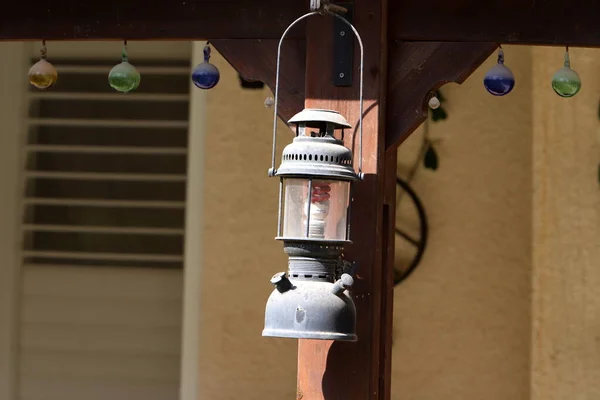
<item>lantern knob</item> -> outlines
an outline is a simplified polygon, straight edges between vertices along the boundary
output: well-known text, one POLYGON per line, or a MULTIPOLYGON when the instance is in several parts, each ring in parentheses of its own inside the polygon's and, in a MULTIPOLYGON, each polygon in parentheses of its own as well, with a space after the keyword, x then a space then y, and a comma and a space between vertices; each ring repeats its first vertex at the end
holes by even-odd
POLYGON ((276 288, 280 293, 284 293, 292 288, 292 285, 290 281, 287 276, 286 272, 281 272, 276 274, 272 277, 270 281, 276 288))
POLYGON ((332 293, 338 295, 342 294, 345 290, 349 289, 354 283, 354 281, 351 275, 345 273, 341 276, 339 280, 336 281, 332 288, 332 293))

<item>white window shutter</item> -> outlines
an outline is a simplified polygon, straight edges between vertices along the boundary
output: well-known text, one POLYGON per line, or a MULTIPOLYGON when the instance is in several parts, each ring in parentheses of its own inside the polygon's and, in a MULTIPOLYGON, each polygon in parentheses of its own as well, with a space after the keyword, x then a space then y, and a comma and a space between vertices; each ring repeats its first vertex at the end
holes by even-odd
POLYGON ((143 76, 137 92, 125 94, 115 92, 108 86, 107 73, 118 59, 50 59, 60 72, 56 88, 43 92, 32 89, 29 95, 29 131, 25 150, 24 192, 22 233, 23 245, 18 393, 21 400, 174 400, 178 398, 180 370, 183 272, 189 112, 189 58, 169 59, 157 57, 153 59, 131 59, 143 76))

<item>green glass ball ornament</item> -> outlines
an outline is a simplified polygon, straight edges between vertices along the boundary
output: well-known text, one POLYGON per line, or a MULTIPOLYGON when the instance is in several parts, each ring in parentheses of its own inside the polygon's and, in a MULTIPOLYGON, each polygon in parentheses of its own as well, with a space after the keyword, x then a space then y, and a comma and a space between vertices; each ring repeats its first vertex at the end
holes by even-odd
POLYGON ((570 68, 570 62, 568 50, 567 49, 565 56, 564 67, 558 70, 554 75, 552 79, 552 88, 560 97, 569 98, 575 96, 580 91, 582 83, 579 75, 577 72, 570 68))
POLYGON ((123 48, 122 57, 122 62, 114 66, 109 73, 108 80, 111 87, 117 91, 124 93, 127 93, 138 88, 141 80, 141 76, 137 69, 133 65, 128 62, 127 48, 125 43, 123 48))

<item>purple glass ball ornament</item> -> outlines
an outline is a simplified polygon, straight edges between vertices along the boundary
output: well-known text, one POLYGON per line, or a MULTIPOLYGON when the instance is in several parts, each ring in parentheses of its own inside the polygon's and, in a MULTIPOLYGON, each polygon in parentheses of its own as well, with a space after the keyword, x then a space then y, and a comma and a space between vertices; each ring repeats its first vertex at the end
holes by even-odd
POLYGON ((515 79, 511 70, 504 65, 504 51, 500 48, 498 55, 498 63, 487 72, 484 78, 484 85, 488 92, 496 96, 503 96, 511 92, 515 85, 515 79))
POLYGON ((195 67, 192 72, 192 81, 197 88, 204 89, 211 89, 216 86, 219 81, 220 77, 220 73, 217 67, 209 62, 211 50, 208 44, 204 48, 204 61, 195 67))

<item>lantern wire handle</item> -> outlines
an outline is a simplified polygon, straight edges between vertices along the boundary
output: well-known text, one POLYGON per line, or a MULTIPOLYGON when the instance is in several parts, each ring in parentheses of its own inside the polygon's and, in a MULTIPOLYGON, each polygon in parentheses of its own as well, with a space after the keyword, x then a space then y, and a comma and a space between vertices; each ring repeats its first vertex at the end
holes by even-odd
POLYGON ((291 28, 299 22, 309 17, 316 15, 329 15, 338 19, 348 26, 353 32, 359 44, 360 50, 360 71, 359 106, 360 110, 359 121, 359 155, 358 176, 361 181, 364 177, 362 170, 363 120, 363 93, 364 71, 364 49, 362 40, 356 28, 348 21, 343 17, 328 10, 322 11, 314 11, 306 14, 300 17, 290 24, 283 34, 278 45, 275 89, 274 98, 273 138, 272 159, 272 164, 269 170, 269 176, 275 176, 276 170, 275 166, 276 152, 276 140, 278 112, 278 103, 280 68, 281 49, 284 40, 291 28))

